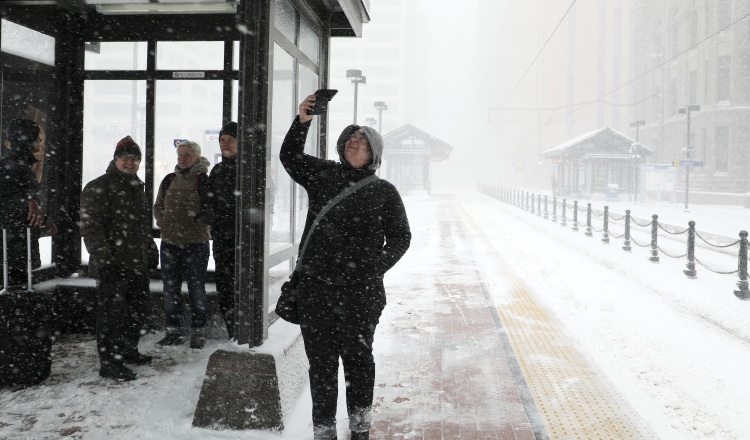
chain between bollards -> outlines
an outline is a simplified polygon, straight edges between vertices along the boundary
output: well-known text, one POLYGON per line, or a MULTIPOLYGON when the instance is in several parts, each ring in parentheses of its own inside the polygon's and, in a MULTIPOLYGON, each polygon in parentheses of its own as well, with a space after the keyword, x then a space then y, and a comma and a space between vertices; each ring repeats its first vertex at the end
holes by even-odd
POLYGON ((658 215, 654 214, 652 217, 652 221, 651 244, 651 255, 648 259, 652 262, 657 263, 659 262, 659 258, 657 244, 658 222, 658 215))
POLYGON ((695 241, 695 221, 689 221, 688 235, 687 246, 687 257, 688 261, 686 265, 687 269, 683 271, 685 275, 689 278, 695 279, 697 277, 697 273, 695 269, 695 257, 694 253, 695 241))

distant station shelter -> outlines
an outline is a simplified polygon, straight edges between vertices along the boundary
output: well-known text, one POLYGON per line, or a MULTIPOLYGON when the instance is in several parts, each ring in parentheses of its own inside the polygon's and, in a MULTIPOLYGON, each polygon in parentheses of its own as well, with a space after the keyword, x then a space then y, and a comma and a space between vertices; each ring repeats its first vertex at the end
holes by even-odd
POLYGON ((397 129, 392 131, 384 136, 385 149, 384 154, 386 177, 402 191, 416 190, 430 190, 430 167, 432 162, 437 162, 449 159, 453 147, 447 143, 410 124, 407 124, 397 129))
POLYGON ((653 154, 651 149, 609 127, 604 127, 570 140, 542 153, 543 157, 552 160, 554 167, 552 179, 553 192, 558 195, 571 196, 602 194, 614 191, 623 194, 636 194, 637 188, 639 166, 643 163, 644 157, 653 154))

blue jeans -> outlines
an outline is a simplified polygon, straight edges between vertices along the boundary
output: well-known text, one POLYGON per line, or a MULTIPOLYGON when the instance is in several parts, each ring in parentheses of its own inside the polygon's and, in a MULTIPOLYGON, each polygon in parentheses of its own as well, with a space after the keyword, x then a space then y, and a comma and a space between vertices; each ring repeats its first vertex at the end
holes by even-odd
POLYGON ((210 253, 208 242, 194 243, 182 245, 173 244, 162 241, 160 252, 165 314, 165 322, 167 327, 180 328, 180 320, 182 308, 181 295, 181 288, 183 280, 187 282, 190 300, 191 318, 191 325, 192 329, 204 328, 206 324, 207 302, 205 287, 206 272, 210 253))

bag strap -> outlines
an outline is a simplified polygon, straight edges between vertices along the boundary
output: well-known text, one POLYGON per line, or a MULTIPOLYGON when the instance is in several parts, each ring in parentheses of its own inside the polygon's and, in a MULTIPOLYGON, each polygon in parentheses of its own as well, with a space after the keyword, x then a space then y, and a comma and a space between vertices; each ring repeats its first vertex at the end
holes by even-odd
POLYGON ((313 231, 315 230, 323 217, 330 209, 343 199, 369 184, 379 179, 377 175, 374 174, 359 181, 353 185, 349 186, 342 191, 335 197, 329 201, 327 205, 318 213, 306 235, 303 244, 300 249, 295 268, 296 271, 301 261, 313 231))

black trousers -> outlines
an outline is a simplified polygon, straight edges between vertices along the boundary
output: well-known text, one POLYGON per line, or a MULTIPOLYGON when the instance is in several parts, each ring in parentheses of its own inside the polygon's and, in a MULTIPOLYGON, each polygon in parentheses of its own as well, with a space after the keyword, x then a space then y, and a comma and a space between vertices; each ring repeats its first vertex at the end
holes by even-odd
POLYGON ((235 241, 233 236, 220 238, 214 237, 213 244, 213 255, 215 263, 215 274, 218 303, 223 317, 226 323, 229 336, 232 337, 234 326, 234 308, 235 260, 235 241))
POLYGON ((97 347, 101 364, 114 363, 123 363, 123 357, 136 355, 140 336, 146 332, 146 323, 152 309, 149 294, 149 277, 147 273, 131 270, 121 270, 114 274, 108 274, 105 278, 98 281, 96 326, 97 338, 97 347))
POLYGON ((385 291, 381 280, 373 285, 339 286, 331 285, 303 275, 298 283, 300 323, 307 356, 310 364, 309 377, 311 388, 314 431, 324 430, 335 426, 338 384, 339 357, 342 361, 346 382, 346 398, 350 429, 357 431, 369 431, 375 376, 375 364, 372 352, 375 329, 386 303, 385 291))

